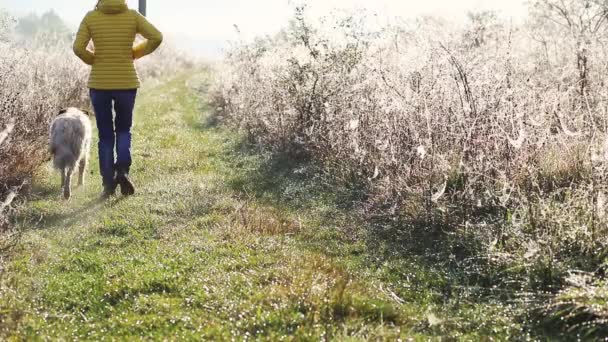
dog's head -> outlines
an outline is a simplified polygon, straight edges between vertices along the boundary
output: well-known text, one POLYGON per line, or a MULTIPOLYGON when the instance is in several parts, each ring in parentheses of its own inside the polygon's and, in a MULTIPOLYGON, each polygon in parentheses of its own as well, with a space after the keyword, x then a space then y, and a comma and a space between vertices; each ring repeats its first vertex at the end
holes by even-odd
POLYGON ((60 110, 58 114, 57 114, 58 116, 66 113, 71 110, 75 110, 81 112, 89 117, 91 117, 93 116, 91 111, 84 109, 80 109, 71 107, 69 108, 65 108, 60 110))

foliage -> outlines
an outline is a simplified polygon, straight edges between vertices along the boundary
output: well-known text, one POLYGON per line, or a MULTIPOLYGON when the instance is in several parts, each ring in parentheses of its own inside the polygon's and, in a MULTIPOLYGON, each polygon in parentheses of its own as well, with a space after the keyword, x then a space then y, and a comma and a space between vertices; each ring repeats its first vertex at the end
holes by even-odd
MULTIPOLYGON (((471 15, 471 24, 464 31, 426 19, 374 31, 365 28, 365 21, 356 16, 311 25, 300 8, 290 28, 276 37, 236 45, 228 55, 217 90, 217 106, 228 122, 244 129, 254 141, 318 161, 334 179, 364 186, 366 195, 358 206, 374 224, 417 239, 447 240, 451 252, 465 260, 488 260, 491 268, 506 276, 489 282, 535 291, 558 291, 571 268, 594 273, 603 267, 608 223, 606 215, 608 136, 604 104, 608 95, 606 83, 606 51, 597 30, 580 27, 585 36, 583 51, 580 37, 538 29, 561 24, 552 6, 537 7, 558 2, 540 1, 531 10, 530 25, 516 26, 501 23, 490 13, 471 15), (430 236, 419 235, 428 230, 435 232, 430 236)), ((596 21, 598 29, 604 29, 606 11, 599 1, 584 7, 574 0, 565 13, 596 21)))
MULTIPOLYGON (((14 128, 0 147, 0 197, 3 202, 5 193, 15 187, 27 189, 32 175, 41 164, 48 159, 47 144, 48 125, 61 108, 72 106, 86 108, 88 102, 86 96, 86 70, 77 59, 67 52, 69 45, 58 41, 54 44, 54 50, 42 48, 34 50, 11 41, 0 42, 0 57, 3 61, 0 67, 0 129, 14 125, 14 128)), ((10 27, 4 26, 2 32, 8 31, 10 27)), ((4 228, 0 223, 0 231, 4 228)))

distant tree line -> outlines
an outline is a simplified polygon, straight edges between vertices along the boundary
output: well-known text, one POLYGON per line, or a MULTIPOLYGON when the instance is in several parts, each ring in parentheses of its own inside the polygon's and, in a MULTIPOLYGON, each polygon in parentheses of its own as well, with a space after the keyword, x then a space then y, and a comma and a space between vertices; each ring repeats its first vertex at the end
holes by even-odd
POLYGON ((27 40, 36 39, 40 37, 52 37, 58 40, 63 40, 67 41, 71 40, 73 34, 64 21, 53 10, 49 10, 40 16, 33 13, 18 19, 15 28, 15 33, 20 40, 27 40))

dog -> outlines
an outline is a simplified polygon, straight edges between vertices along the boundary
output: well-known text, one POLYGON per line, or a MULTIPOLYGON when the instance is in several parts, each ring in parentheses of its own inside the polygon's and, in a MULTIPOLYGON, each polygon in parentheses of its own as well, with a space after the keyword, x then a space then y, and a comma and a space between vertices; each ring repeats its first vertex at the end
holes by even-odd
POLYGON ((90 118, 91 114, 87 111, 71 107, 61 110, 52 122, 50 126, 50 151, 52 156, 54 168, 61 172, 62 180, 61 186, 63 191, 64 198, 68 200, 72 197, 71 188, 71 178, 78 167, 78 186, 84 185, 86 171, 89 159, 89 154, 92 138, 92 127, 90 118))

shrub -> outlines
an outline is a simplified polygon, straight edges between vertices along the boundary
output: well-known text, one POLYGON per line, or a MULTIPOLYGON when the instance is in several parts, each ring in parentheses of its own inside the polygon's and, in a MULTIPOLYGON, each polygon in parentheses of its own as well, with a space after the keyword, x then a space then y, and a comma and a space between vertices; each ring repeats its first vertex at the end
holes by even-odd
POLYGON ((328 174, 337 179, 356 179, 367 187, 370 199, 362 206, 369 217, 395 219, 399 230, 422 223, 467 249, 464 255, 492 261, 505 269, 517 264, 529 270, 526 286, 548 290, 559 286, 567 269, 577 267, 593 271, 604 261, 596 251, 605 249, 606 219, 606 168, 608 159, 607 124, 604 105, 608 92, 604 79, 608 67, 603 61, 607 52, 600 40, 587 39, 584 54, 586 66, 572 62, 577 54, 575 50, 579 36, 570 37, 564 30, 550 27, 545 16, 531 16, 530 24, 514 27, 501 22, 495 15, 484 13, 470 16, 471 24, 463 30, 437 19, 427 18, 374 30, 365 27, 366 20, 357 15, 311 24, 303 9, 298 9, 290 26, 277 36, 235 45, 226 58, 216 90, 217 106, 228 122, 248 132, 255 141, 275 149, 302 152, 320 162, 328 174), (538 282, 535 275, 543 274, 545 278, 538 282))
POLYGON ((152 79, 161 79, 186 70, 191 70, 195 68, 197 64, 196 60, 187 53, 179 50, 166 41, 155 53, 137 62, 138 73, 142 81, 145 82, 152 79))
MULTIPOLYGON (((88 107, 88 100, 86 94, 86 69, 70 52, 69 46, 65 43, 52 49, 42 48, 35 50, 29 47, 17 44, 7 39, 0 43, 0 57, 3 61, 0 67, 0 130, 12 124, 14 128, 0 147, 0 199, 4 200, 10 189, 27 187, 34 172, 48 157, 47 145, 48 125, 59 109, 67 106, 88 107)), ((6 25, 1 30, 5 32, 10 28, 6 25)))

